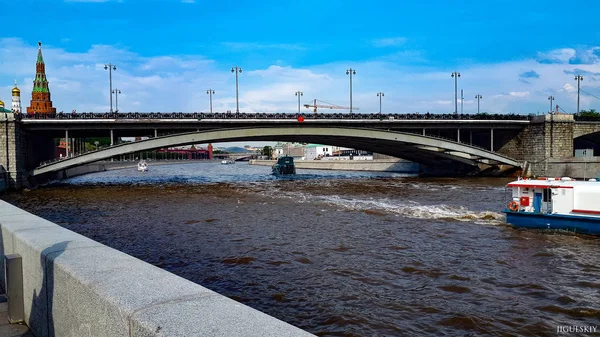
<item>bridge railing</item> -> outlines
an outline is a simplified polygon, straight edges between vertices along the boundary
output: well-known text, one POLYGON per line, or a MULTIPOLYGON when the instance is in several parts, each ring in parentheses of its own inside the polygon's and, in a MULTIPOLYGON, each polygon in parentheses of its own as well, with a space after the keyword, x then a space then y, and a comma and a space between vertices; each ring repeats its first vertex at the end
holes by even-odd
POLYGON ((221 112, 211 113, 195 112, 191 113, 187 112, 141 112, 95 113, 91 112, 73 113, 65 113, 61 112, 54 114, 15 114, 16 120, 35 119, 57 119, 61 120, 84 119, 193 119, 197 120, 210 119, 295 119, 301 116, 306 120, 332 119, 375 120, 491 120, 531 120, 534 115, 506 114, 489 114, 485 113, 475 114, 459 114, 407 113, 402 114, 398 113, 389 113, 385 114, 373 113, 308 113, 304 114, 292 113, 243 113, 221 112))

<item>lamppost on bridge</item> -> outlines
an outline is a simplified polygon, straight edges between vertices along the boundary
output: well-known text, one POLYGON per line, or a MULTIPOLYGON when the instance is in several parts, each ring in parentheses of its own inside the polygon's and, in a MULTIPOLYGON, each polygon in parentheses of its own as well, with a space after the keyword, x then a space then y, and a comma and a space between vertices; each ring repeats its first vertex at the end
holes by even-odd
POLYGON ((580 75, 578 75, 573 79, 577 80, 578 85, 577 96, 577 113, 579 113, 580 109, 580 83, 583 79, 584 78, 580 75))
POLYGON ((463 110, 464 96, 463 89, 461 89, 461 114, 463 114, 463 110))
POLYGON ((379 113, 381 117, 382 111, 382 97, 384 97, 384 93, 382 92, 378 92, 377 95, 379 98, 379 113))
POLYGON ((115 112, 117 112, 119 111, 118 106, 118 95, 122 93, 121 92, 119 89, 115 88, 112 92, 114 95, 115 93, 115 112))
POLYGON ((356 73, 357 72, 353 69, 351 68, 346 71, 347 76, 348 75, 350 75, 350 113, 352 113, 352 78, 356 73))
POLYGON ((455 71, 451 75, 451 77, 453 77, 455 81, 455 100, 454 98, 455 107, 454 114, 457 114, 458 107, 457 106, 458 97, 457 94, 457 80, 461 75, 460 73, 455 71))
POLYGON ((478 93, 475 97, 477 100, 477 104, 478 104, 477 106, 478 108, 477 112, 479 115, 480 111, 480 99, 482 99, 482 96, 479 94, 478 93))
POLYGON ((206 93, 209 94, 210 107, 210 111, 211 115, 213 113, 212 96, 215 92, 213 89, 208 89, 206 93))
POLYGON ((553 100, 556 99, 552 96, 549 96, 548 99, 550 102, 550 109, 549 111, 551 115, 553 111, 553 100))
POLYGON ((96 148, 97 151, 98 149, 99 141, 95 141, 94 144, 96 148))
POLYGON ((118 69, 115 67, 117 66, 110 63, 104 65, 104 69, 109 71, 109 81, 110 105, 110 110, 111 114, 113 112, 112 105, 112 92, 113 94, 112 85, 112 71, 118 69))
POLYGON ((295 92, 295 96, 299 97, 298 98, 298 114, 300 114, 301 110, 301 96, 303 96, 303 92, 300 91, 296 91, 298 92, 295 92))
POLYGON ((239 97, 238 92, 239 94, 238 85, 238 74, 242 72, 242 68, 235 66, 236 67, 232 67, 231 72, 234 73, 235 73, 236 79, 236 117, 239 117, 239 97))

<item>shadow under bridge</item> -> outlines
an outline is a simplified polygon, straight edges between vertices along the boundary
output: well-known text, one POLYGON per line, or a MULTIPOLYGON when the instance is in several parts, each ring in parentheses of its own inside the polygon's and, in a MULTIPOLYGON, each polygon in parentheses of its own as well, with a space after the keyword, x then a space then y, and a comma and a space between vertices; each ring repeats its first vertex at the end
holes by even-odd
POLYGON ((126 154, 176 146, 222 142, 249 141, 282 141, 324 144, 359 149, 406 159, 424 165, 428 171, 439 171, 440 174, 463 173, 467 174, 488 171, 503 172, 520 168, 519 162, 495 152, 446 139, 401 132, 356 128, 297 126, 293 127, 269 127, 224 129, 176 134, 127 143, 123 143, 40 166, 33 171, 34 176, 58 171, 126 154))

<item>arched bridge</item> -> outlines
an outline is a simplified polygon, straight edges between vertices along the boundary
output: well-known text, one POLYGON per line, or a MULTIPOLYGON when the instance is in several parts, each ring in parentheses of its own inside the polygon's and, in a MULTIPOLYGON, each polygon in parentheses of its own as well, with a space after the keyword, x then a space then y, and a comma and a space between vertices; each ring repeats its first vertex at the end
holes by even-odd
POLYGON ((285 127, 252 127, 211 130, 176 134, 128 143, 124 143, 40 166, 33 171, 34 176, 55 172, 120 155, 174 146, 206 143, 244 141, 280 141, 317 143, 361 149, 406 159, 431 167, 453 168, 457 171, 466 172, 480 171, 492 167, 515 168, 520 167, 520 163, 510 158, 491 151, 446 139, 403 132, 349 127, 323 127, 309 126, 285 127))

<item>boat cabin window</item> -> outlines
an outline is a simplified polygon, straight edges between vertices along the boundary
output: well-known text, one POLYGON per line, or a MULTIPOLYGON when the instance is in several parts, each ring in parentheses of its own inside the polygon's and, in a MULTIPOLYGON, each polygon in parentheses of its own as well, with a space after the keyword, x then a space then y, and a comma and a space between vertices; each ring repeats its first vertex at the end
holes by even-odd
POLYGON ((552 193, 551 189, 543 189, 543 202, 551 202, 552 200, 552 193))

